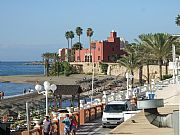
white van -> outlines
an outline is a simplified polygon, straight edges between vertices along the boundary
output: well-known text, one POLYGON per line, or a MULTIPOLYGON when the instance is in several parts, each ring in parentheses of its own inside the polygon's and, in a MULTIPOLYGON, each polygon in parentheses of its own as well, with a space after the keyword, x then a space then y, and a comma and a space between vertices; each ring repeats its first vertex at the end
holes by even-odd
POLYGON ((123 122, 124 122, 124 118, 123 111, 127 111, 128 110, 128 106, 127 101, 111 101, 113 102, 109 102, 105 107, 104 111, 103 112, 102 121, 102 125, 103 129, 104 127, 117 125, 123 122))

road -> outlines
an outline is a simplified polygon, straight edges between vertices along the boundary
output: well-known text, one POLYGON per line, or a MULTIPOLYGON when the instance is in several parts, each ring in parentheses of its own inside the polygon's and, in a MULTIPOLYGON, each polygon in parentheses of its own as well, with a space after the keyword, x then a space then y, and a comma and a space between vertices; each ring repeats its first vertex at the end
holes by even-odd
POLYGON ((114 127, 108 128, 102 128, 101 123, 101 119, 101 118, 94 121, 86 123, 80 127, 77 131, 77 135, 104 135, 110 132, 114 127))

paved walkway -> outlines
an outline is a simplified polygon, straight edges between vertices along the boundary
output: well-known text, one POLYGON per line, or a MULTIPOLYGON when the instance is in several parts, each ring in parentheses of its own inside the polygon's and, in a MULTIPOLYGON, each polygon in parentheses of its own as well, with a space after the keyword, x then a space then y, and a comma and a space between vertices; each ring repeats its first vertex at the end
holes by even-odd
POLYGON ((164 100, 164 104, 169 105, 180 105, 180 91, 179 87, 180 89, 180 84, 170 84, 167 86, 163 87, 163 90, 158 90, 156 93, 158 99, 161 98, 165 99, 164 100))
POLYGON ((100 118, 96 120, 91 122, 86 123, 80 127, 77 131, 77 135, 104 135, 110 132, 113 128, 102 128, 101 123, 101 118, 100 118))
MULTIPOLYGON (((111 131, 108 135, 112 135, 110 134, 117 135, 156 135, 174 135, 174 133, 173 128, 159 128, 149 123, 149 122, 144 115, 143 111, 141 111, 141 112, 125 122, 120 125, 111 131)), ((165 113, 163 114, 172 113, 174 109, 175 110, 179 109, 180 92, 180 84, 172 84, 166 87, 162 90, 157 91, 157 96, 158 98, 162 98, 166 99, 164 101, 166 106, 158 109, 160 113, 165 113)))
MULTIPOLYGON (((117 135, 149 135, 174 135, 173 130, 172 128, 159 128, 149 123, 149 122, 145 117, 143 111, 140 112, 140 113, 123 123, 111 131, 110 132, 108 135, 112 135, 110 134, 117 135), (135 124, 134 122, 135 120, 135 124)), ((176 109, 179 107, 177 106, 166 106, 158 110, 162 113, 172 113, 174 109, 176 109)))

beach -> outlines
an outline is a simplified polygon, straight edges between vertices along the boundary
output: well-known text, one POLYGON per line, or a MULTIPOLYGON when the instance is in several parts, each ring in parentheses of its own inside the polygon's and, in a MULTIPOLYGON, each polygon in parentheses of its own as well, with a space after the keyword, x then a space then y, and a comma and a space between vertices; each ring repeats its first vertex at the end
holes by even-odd
MULTIPOLYGON (((61 84, 65 85, 72 84, 76 84, 77 79, 78 80, 82 80, 84 78, 89 78, 93 77, 91 75, 79 74, 75 74, 71 75, 67 77, 63 75, 57 76, 53 76, 47 77, 43 75, 23 75, 7 76, 0 76, 0 82, 5 82, 22 83, 29 83, 36 84, 37 82, 39 83, 43 83, 44 81, 48 81, 52 83, 54 83, 58 85, 61 84)), ((96 78, 102 79, 108 76, 104 75, 100 75, 102 76, 95 76, 95 78, 98 77, 96 78)))

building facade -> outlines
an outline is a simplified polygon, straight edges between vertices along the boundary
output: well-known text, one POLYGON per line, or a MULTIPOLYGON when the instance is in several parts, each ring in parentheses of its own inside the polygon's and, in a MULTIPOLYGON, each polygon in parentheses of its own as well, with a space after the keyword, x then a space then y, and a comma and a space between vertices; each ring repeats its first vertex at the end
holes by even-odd
POLYGON ((116 61, 120 56, 125 54, 125 51, 124 53, 123 49, 128 42, 123 39, 124 38, 117 37, 117 32, 113 31, 111 33, 110 31, 110 36, 106 39, 108 40, 99 41, 95 41, 91 42, 91 49, 89 48, 83 48, 83 49, 79 51, 79 50, 72 51, 73 52, 73 56, 70 52, 71 52, 71 50, 70 48, 69 51, 70 56, 69 57, 74 57, 68 59, 68 49, 67 48, 59 49, 59 51, 60 61, 83 62, 93 62, 91 61, 98 62, 116 62, 116 61))
POLYGON ((66 48, 62 48, 61 50, 60 48, 58 52, 59 56, 61 62, 66 61, 68 62, 72 60, 74 58, 70 57, 72 56, 71 53, 71 49, 66 48), (69 56, 69 57, 68 58, 68 56, 69 56))
POLYGON ((92 42, 91 45, 91 49, 87 49, 77 50, 75 52, 75 61, 78 62, 92 62, 90 61, 99 62, 115 62, 120 56, 125 54, 123 50, 124 47, 126 43, 128 42, 123 39, 124 40, 120 40, 120 37, 117 37, 117 33, 115 31, 111 31, 113 32, 110 32, 110 36, 106 39, 108 40, 92 42))

